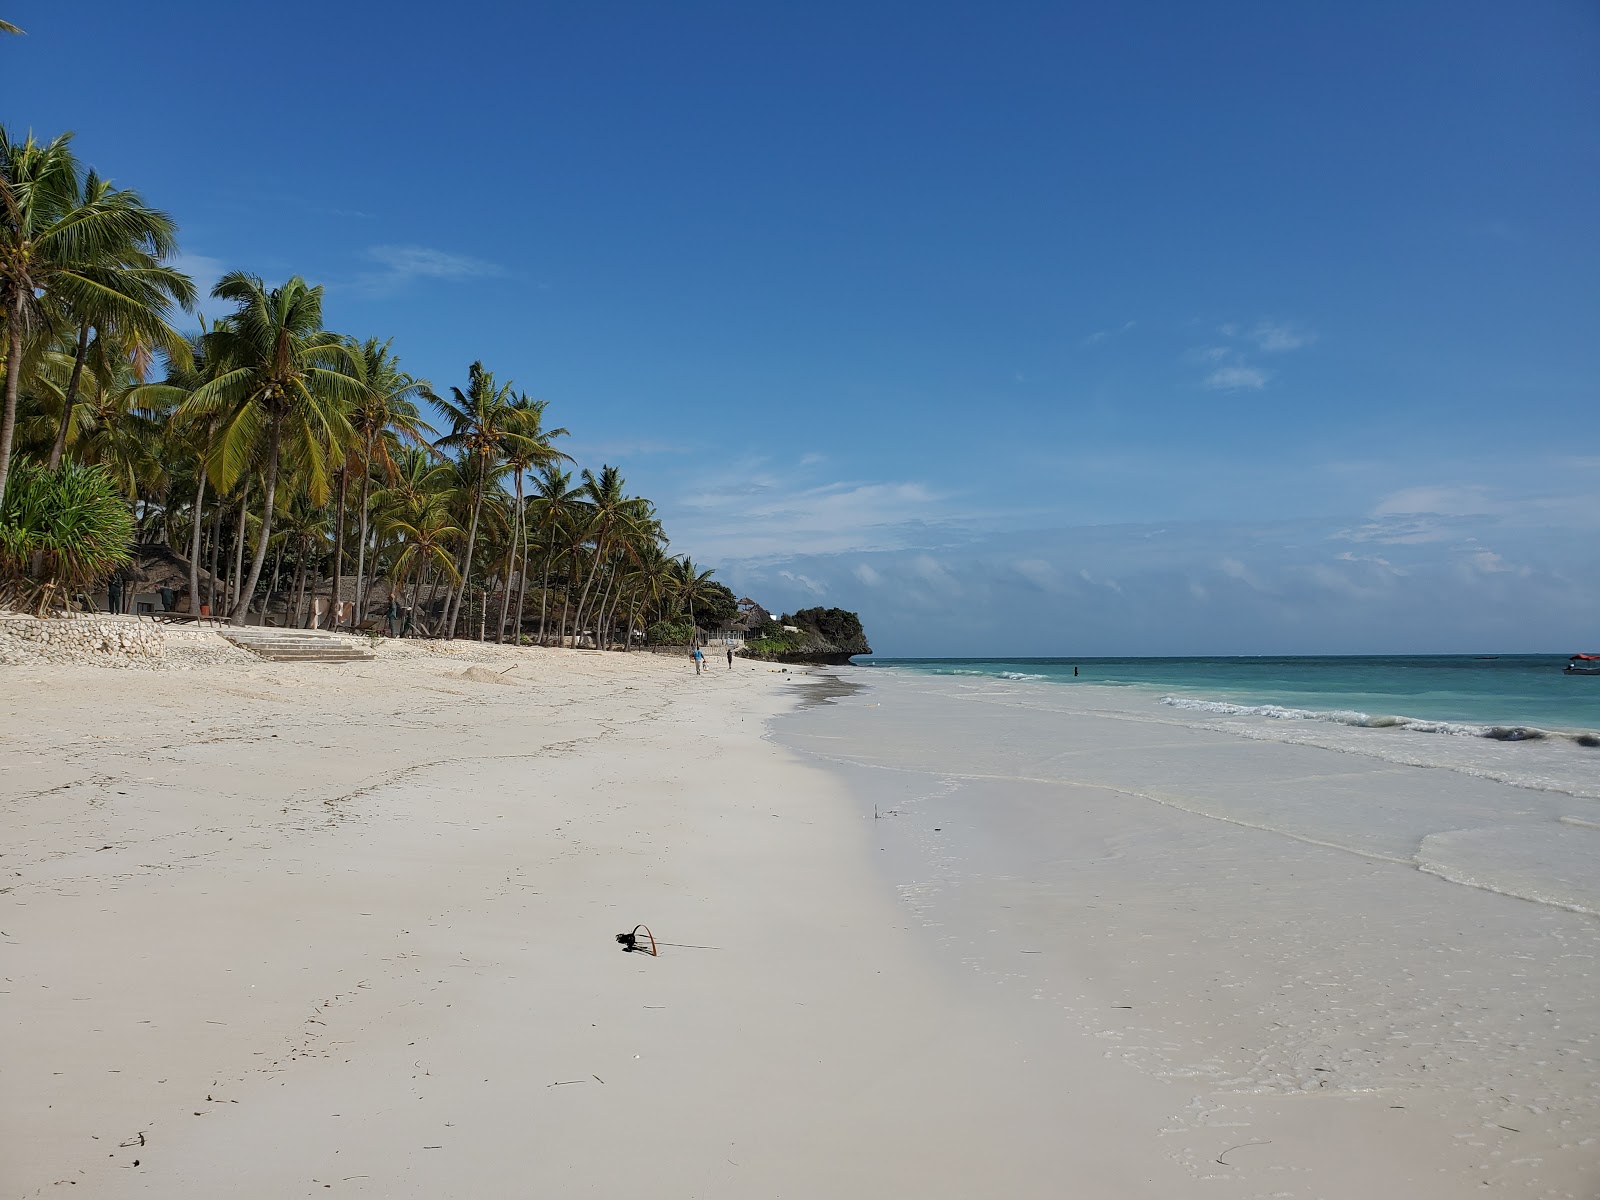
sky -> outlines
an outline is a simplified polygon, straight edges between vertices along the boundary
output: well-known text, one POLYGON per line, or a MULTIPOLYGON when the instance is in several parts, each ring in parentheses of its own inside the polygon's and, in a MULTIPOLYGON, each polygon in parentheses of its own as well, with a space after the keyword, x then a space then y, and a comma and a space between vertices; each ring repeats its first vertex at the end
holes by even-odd
POLYGON ((822 604, 858 611, 879 654, 913 656, 1600 651, 1600 9, 1588 0, 1182 3, 460 4, 4 0, 0 13, 28 35, 0 40, 0 120, 47 136, 73 129, 79 157, 179 220, 184 264, 205 287, 228 268, 324 284, 330 328, 392 339, 405 367, 441 388, 463 385, 473 359, 543 400, 581 466, 614 465, 659 508, 673 547, 776 611, 822 604))

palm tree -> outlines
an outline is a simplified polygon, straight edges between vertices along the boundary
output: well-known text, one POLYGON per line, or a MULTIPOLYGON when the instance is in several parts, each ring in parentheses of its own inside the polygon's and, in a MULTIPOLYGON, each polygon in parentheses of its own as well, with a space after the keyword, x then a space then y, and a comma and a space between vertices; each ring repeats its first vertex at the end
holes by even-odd
POLYGON ((702 569, 687 556, 677 560, 675 568, 676 580, 674 591, 681 609, 689 614, 694 630, 694 636, 697 645, 700 632, 695 613, 696 607, 704 604, 710 597, 709 585, 715 570, 702 569))
MULTIPOLYGON (((606 465, 598 476, 585 469, 582 473, 583 483, 582 490, 588 518, 583 537, 593 545, 590 571, 578 603, 574 621, 580 634, 587 617, 603 611, 608 592, 594 590, 596 583, 604 579, 606 588, 611 587, 618 550, 625 550, 628 540, 638 534, 642 523, 651 519, 648 502, 626 495, 624 481, 618 468, 606 465)), ((596 625, 596 646, 600 648, 601 629, 596 625)))
POLYGON ((80 185, 78 164, 70 149, 70 133, 42 145, 30 135, 19 144, 0 126, 0 309, 4 309, 6 364, 3 410, 0 414, 0 498, 4 495, 12 446, 24 356, 62 313, 93 314, 96 322, 166 344, 171 331, 163 319, 168 299, 192 303, 193 289, 181 275, 159 264, 176 251, 175 228, 169 216, 146 207, 136 193, 105 187, 92 177, 93 187, 80 185))
MULTIPOLYGON (((73 370, 66 389, 59 426, 49 461, 49 469, 56 469, 64 452, 82 372, 91 352, 91 340, 104 361, 108 335, 116 344, 109 357, 119 362, 131 361, 142 382, 152 351, 160 350, 175 365, 186 366, 191 350, 190 343, 168 324, 164 316, 174 303, 187 312, 193 309, 196 291, 190 278, 163 263, 146 233, 131 225, 123 230, 124 245, 107 247, 101 255, 100 267, 116 270, 124 295, 110 298, 97 289, 65 305, 64 323, 76 329, 73 370)), ((144 210, 148 220, 161 225, 169 239, 175 238, 176 226, 167 215, 146 209, 137 193, 115 189, 91 170, 83 182, 80 210, 99 204, 127 206, 132 211, 144 210)))
POLYGON ((576 527, 578 514, 581 510, 581 490, 571 487, 571 474, 557 469, 553 464, 543 468, 535 479, 535 491, 528 504, 544 550, 541 584, 541 605, 538 641, 541 646, 545 644, 550 571, 554 558, 562 552, 563 544, 574 540, 567 532, 576 527))
POLYGON ((204 340, 204 354, 215 363, 216 374, 189 395, 181 411, 199 414, 218 413, 222 418, 216 445, 220 482, 227 487, 237 480, 252 455, 260 452, 264 460, 264 492, 261 527, 247 582, 235 595, 232 617, 242 619, 251 601, 267 551, 275 507, 279 470, 287 443, 303 470, 309 494, 318 502, 326 496, 328 463, 348 441, 349 425, 344 413, 359 401, 363 388, 354 371, 355 356, 343 338, 322 328, 322 287, 309 285, 298 275, 270 292, 259 277, 236 271, 225 275, 211 292, 215 298, 235 303, 237 311, 218 322, 204 340))
POLYGON ((370 339, 358 347, 363 363, 364 395, 350 415, 361 479, 356 578, 356 598, 351 622, 364 615, 367 598, 365 572, 370 513, 370 488, 376 473, 386 481, 394 479, 398 468, 396 457, 402 446, 426 447, 426 435, 437 432, 422 419, 417 401, 439 402, 429 382, 400 371, 398 358, 390 352, 390 343, 370 339))
MULTIPOLYGON (((525 607, 527 544, 523 482, 525 473, 531 469, 552 467, 557 461, 571 461, 570 457, 551 446, 554 439, 569 434, 565 428, 544 430, 543 418, 548 402, 520 394, 510 405, 516 416, 514 428, 516 436, 505 442, 504 451, 505 465, 512 471, 515 485, 515 502, 511 549, 507 573, 508 582, 517 572, 516 559, 519 535, 522 543, 523 566, 519 579, 517 610, 516 641, 520 644, 523 611, 525 607)), ((508 585, 503 592, 497 642, 503 641, 511 590, 508 585)))
POLYGON ((453 638, 461 606, 468 587, 481 512, 487 489, 505 473, 503 455, 507 446, 521 440, 517 430, 518 419, 511 406, 511 384, 497 386, 493 374, 485 370, 480 360, 470 365, 468 390, 451 387, 451 398, 439 400, 439 405, 451 424, 451 432, 437 441, 436 446, 462 450, 462 466, 469 498, 470 513, 464 554, 453 602, 447 598, 448 613, 443 636, 453 638))
POLYGON ((404 538, 403 548, 390 567, 396 582, 394 591, 401 592, 410 586, 410 575, 415 574, 419 582, 423 573, 431 569, 459 580, 449 547, 462 536, 462 531, 451 523, 442 497, 433 497, 410 521, 395 519, 388 522, 388 529, 399 534, 404 538))

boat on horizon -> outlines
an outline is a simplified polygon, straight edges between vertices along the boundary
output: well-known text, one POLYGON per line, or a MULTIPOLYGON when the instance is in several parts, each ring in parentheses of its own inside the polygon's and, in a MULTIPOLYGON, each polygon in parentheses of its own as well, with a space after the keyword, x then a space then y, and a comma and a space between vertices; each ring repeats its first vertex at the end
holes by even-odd
POLYGON ((1586 654, 1573 654, 1564 668, 1563 673, 1568 674, 1600 676, 1600 655, 1586 654))

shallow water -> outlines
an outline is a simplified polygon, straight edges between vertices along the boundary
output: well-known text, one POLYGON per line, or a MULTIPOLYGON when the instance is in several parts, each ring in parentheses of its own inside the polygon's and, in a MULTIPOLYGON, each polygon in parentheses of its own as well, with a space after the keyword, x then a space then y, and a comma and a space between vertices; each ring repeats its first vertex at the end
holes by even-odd
POLYGON ((1161 688, 1099 687, 918 671, 864 670, 866 690, 785 720, 778 736, 845 774, 876 821, 888 872, 925 932, 977 977, 1074 1022, 1129 1064, 1191 1090, 1170 1131, 1177 1147, 1187 1129, 1277 1120, 1296 1097, 1337 1097, 1387 1113, 1425 1109, 1456 1123, 1434 1154, 1456 1184, 1520 1195, 1592 1196, 1600 1186, 1600 919, 1600 755, 1569 740, 1501 741, 1163 705, 1161 688))
POLYGON ((1283 719, 1324 720, 1355 725, 1412 721, 1425 732, 1481 734, 1493 728, 1600 732, 1600 676, 1565 675, 1566 655, 1506 655, 1470 656, 1360 656, 1079 659, 859 659, 859 665, 957 677, 1120 687, 1148 694, 1171 695, 1170 704, 1224 713, 1249 710, 1283 719))

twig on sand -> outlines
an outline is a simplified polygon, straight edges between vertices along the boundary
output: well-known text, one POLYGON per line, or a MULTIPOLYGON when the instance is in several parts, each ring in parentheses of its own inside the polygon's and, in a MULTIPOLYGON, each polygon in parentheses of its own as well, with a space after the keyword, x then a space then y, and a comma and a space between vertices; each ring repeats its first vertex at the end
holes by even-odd
POLYGON ((1272 1144, 1270 1140, 1252 1141, 1232 1146, 1222 1152, 1215 1160, 1218 1163, 1226 1166, 1232 1164, 1227 1164, 1224 1160, 1226 1156, 1234 1150, 1251 1146, 1272 1144))
POLYGON ((584 1083, 589 1082, 586 1080, 574 1080, 570 1081, 557 1081, 547 1085, 547 1088, 552 1087, 584 1083))

